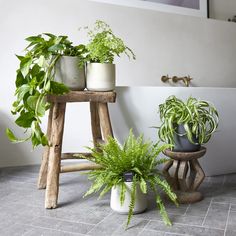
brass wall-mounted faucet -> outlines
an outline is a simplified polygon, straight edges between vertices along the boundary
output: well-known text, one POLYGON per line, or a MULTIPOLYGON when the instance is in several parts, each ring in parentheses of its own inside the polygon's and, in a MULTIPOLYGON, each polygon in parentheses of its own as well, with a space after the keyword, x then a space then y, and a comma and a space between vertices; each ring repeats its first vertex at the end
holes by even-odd
POLYGON ((166 76, 162 76, 161 79, 161 81, 165 83, 166 82, 170 80, 172 80, 173 83, 177 83, 179 81, 183 81, 186 87, 189 87, 191 80, 192 80, 194 79, 189 76, 190 75, 183 77, 176 77, 178 76, 169 77, 167 74, 166 76))

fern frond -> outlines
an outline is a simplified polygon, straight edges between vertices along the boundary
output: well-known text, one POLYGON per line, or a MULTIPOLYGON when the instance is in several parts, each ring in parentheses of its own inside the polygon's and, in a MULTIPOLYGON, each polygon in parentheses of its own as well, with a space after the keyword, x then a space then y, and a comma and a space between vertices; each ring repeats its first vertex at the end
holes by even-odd
POLYGON ((126 191, 126 186, 124 182, 121 182, 120 187, 120 202, 121 206, 124 204, 126 191))
POLYGON ((147 184, 145 180, 143 180, 145 179, 141 177, 140 182, 140 187, 141 191, 145 194, 147 193, 147 184))
POLYGON ((136 195, 136 187, 137 183, 136 181, 136 177, 134 177, 133 180, 131 187, 131 198, 129 206, 128 219, 127 217, 126 230, 128 226, 130 224, 131 218, 132 218, 135 205, 136 195))
POLYGON ((103 197, 104 195, 110 191, 113 186, 109 185, 106 185, 101 192, 99 196, 99 199, 103 197))
POLYGON ((161 215, 165 224, 171 226, 172 224, 169 218, 167 213, 163 202, 160 196, 157 194, 156 197, 156 202, 159 209, 161 215))
POLYGON ((176 195, 171 188, 171 187, 168 182, 164 179, 162 179, 158 176, 154 176, 154 180, 157 185, 163 190, 170 199, 171 200, 177 205, 178 205, 177 201, 177 197, 176 195))

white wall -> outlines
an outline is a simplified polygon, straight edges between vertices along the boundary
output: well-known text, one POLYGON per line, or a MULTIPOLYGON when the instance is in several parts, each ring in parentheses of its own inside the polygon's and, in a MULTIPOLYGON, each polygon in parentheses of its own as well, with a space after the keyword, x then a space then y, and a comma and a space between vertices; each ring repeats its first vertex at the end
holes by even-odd
MULTIPOLYGON (((211 85, 213 80, 215 85, 221 85, 220 81, 228 82, 228 86, 235 85, 235 66, 233 62, 236 51, 235 42, 236 28, 226 22, 216 21, 156 12, 115 6, 107 4, 101 4, 83 0, 43 0, 37 1, 33 0, 9 1, 0 0, 0 45, 1 49, 0 60, 2 70, 1 77, 2 82, 0 90, 0 113, 2 118, 0 124, 0 147, 1 151, 0 166, 21 165, 36 163, 40 162, 41 149, 35 152, 31 152, 31 146, 27 144, 15 145, 9 143, 4 136, 4 131, 7 126, 14 127, 16 133, 21 134, 20 130, 13 125, 13 118, 10 112, 10 106, 13 101, 15 73, 18 63, 14 53, 20 54, 25 46, 24 38, 30 35, 46 32, 51 32, 57 34, 67 34, 75 43, 85 38, 76 30, 81 26, 91 24, 97 19, 105 19, 112 27, 127 43, 137 54, 137 61, 131 62, 124 58, 117 62, 117 69, 118 85, 160 85, 159 79, 162 74, 189 74, 211 85)), ((80 105, 75 104, 68 106, 67 112, 64 151, 70 151, 81 150, 80 146, 89 145, 91 138, 89 127, 89 117, 87 104, 80 105)), ((218 98, 223 100, 227 90, 218 91, 218 98)), ((226 121, 234 126, 234 120, 230 118, 226 121)), ((233 106, 233 100, 229 105, 233 106)), ((207 94, 209 90, 204 90, 207 94)))
POLYGON ((210 10, 210 18, 227 21, 228 19, 234 17, 232 16, 236 15, 236 1, 234 0, 225 0, 227 1, 221 0, 209 0, 210 10))

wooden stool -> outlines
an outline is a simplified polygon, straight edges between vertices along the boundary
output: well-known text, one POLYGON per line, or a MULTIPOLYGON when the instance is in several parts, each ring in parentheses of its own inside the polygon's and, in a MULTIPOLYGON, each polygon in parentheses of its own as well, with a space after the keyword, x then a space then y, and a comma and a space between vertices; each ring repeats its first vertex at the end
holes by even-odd
MULTIPOLYGON (((61 166, 61 159, 75 159, 74 154, 76 153, 61 153, 64 127, 64 122, 66 106, 66 102, 90 102, 91 123, 93 140, 94 145, 106 142, 109 136, 113 136, 112 128, 109 115, 108 107, 108 103, 114 103, 116 99, 116 92, 102 92, 80 91, 71 91, 70 93, 60 96, 50 95, 46 98, 51 104, 48 120, 47 135, 51 147, 45 147, 40 170, 38 182, 38 188, 42 189, 46 188, 45 203, 45 208, 56 208, 57 204, 59 187, 59 174, 65 172, 96 169, 100 167, 93 163, 83 163, 71 166, 61 166)), ((87 156, 88 157, 92 155, 89 153, 79 153, 87 156)))
POLYGON ((197 159, 201 157, 206 153, 206 147, 201 147, 200 151, 194 152, 175 152, 168 149, 162 152, 167 156, 174 160, 168 161, 163 170, 163 173, 166 178, 168 182, 176 193, 178 198, 179 203, 191 203, 203 200, 203 195, 199 192, 196 191, 204 179, 205 175, 197 159))

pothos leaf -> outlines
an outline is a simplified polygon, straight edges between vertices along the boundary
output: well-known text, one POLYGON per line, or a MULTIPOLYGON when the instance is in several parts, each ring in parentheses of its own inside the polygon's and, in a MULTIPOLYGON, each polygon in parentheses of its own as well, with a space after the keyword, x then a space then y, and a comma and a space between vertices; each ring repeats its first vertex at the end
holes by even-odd
POLYGON ((30 91, 31 88, 30 87, 28 84, 25 84, 23 85, 16 90, 17 99, 20 101, 21 101, 26 93, 30 91))
POLYGON ((24 139, 18 139, 14 134, 8 127, 6 130, 6 134, 9 140, 14 143, 19 143, 24 142, 28 140, 29 140, 30 137, 28 137, 24 139))
POLYGON ((35 95, 37 96, 32 96, 28 97, 27 102, 27 103, 32 110, 33 111, 38 112, 36 113, 40 116, 44 116, 46 109, 45 99, 40 96, 41 95, 35 95))
POLYGON ((21 112, 20 116, 16 119, 15 123, 19 126, 25 128, 30 128, 33 121, 35 120, 34 115, 32 112, 28 112, 22 111, 24 112, 21 112))

